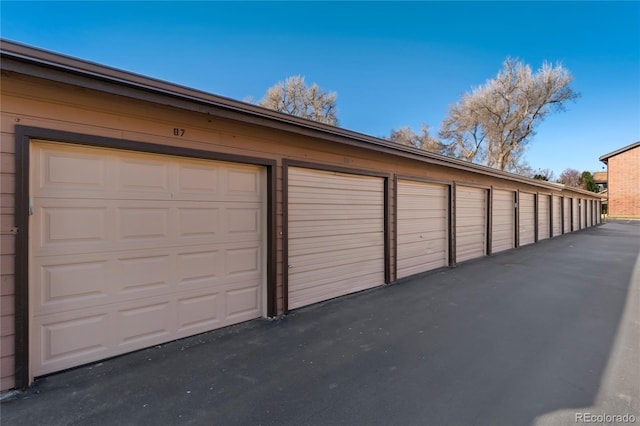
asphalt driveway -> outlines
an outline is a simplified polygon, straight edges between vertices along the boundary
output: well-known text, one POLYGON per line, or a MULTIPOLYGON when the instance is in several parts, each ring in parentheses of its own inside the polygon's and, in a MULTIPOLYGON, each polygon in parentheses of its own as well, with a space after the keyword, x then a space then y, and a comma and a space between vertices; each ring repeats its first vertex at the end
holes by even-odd
POLYGON ((257 320, 39 379, 31 389, 2 401, 0 420, 2 425, 399 425, 545 425, 576 424, 576 414, 633 415, 640 424, 640 222, 616 222, 574 233, 381 288, 300 309, 278 320, 257 320))

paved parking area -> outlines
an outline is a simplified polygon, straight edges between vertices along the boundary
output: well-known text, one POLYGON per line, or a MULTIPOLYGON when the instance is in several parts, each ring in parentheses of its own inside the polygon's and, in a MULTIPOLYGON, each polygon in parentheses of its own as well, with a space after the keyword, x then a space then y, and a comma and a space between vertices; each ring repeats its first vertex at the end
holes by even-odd
POLYGON ((407 281, 297 310, 283 319, 253 321, 40 379, 27 391, 3 400, 0 412, 1 425, 427 425, 545 425, 576 424, 576 414, 633 415, 640 424, 640 260, 640 222, 615 222, 428 274, 407 281))

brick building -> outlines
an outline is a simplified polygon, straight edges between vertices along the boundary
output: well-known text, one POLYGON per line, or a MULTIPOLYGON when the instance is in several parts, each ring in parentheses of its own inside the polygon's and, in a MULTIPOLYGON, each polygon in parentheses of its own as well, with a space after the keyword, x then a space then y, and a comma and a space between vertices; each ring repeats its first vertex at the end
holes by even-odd
POLYGON ((610 218, 631 218, 640 219, 640 141, 634 143, 600 157, 601 161, 607 164, 608 170, 607 189, 608 187, 608 212, 610 218))

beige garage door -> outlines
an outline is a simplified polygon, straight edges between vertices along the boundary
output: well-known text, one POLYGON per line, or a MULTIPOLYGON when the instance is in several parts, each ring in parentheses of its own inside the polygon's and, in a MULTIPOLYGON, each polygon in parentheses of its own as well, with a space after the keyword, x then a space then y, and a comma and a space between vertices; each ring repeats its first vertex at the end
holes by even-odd
POLYGON ((572 202, 570 198, 564 197, 563 200, 564 211, 563 212, 563 224, 564 228, 563 229, 564 233, 568 233, 571 232, 571 202, 572 202))
POLYGON ((556 236, 561 235, 562 231, 562 222, 563 218, 562 211, 562 201, 560 196, 553 195, 552 200, 552 225, 553 235, 551 236, 556 236))
POLYGON ((32 145, 31 192, 32 197, 30 282, 31 298, 31 366, 34 376, 48 373, 214 329, 260 316, 264 262, 264 173, 259 167, 116 150, 37 142, 32 145))
POLYGON ((501 190, 494 190, 492 204, 492 253, 495 253, 513 248, 515 245, 515 213, 514 204, 515 200, 513 191, 501 190))
POLYGON ((457 186, 456 191, 456 262, 460 262, 471 259, 484 256, 486 253, 487 229, 487 214, 486 210, 487 200, 487 190, 480 188, 457 186))
POLYGON ((380 178, 296 167, 288 167, 288 308, 292 309, 384 284, 384 179, 380 178))
POLYGON ((582 229, 586 228, 587 206, 587 200, 585 199, 581 199, 580 202, 580 229, 582 229))
POLYGON ((401 278, 448 265, 448 187, 444 185, 433 184, 399 179, 397 191, 397 278, 401 278))
POLYGON ((573 231, 577 231, 577 230, 581 229, 580 208, 580 200, 576 198, 575 198, 571 201, 573 202, 572 221, 572 227, 573 231))
POLYGON ((583 199, 584 211, 584 226, 585 228, 589 227, 589 217, 590 205, 590 201, 585 199, 584 201, 583 199))
POLYGON ((587 200, 587 220, 586 218, 587 227, 591 227, 593 223, 592 217, 593 211, 593 201, 591 200, 587 200))
POLYGON ((535 195, 530 193, 520 192, 519 197, 519 246, 535 243, 535 195))
POLYGON ((550 231, 550 207, 549 196, 544 194, 538 194, 538 240, 548 239, 550 231))

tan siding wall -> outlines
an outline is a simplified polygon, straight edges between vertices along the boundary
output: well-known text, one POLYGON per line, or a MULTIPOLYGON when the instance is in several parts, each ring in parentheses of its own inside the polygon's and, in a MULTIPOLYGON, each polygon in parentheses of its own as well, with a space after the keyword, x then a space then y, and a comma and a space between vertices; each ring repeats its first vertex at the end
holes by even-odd
MULTIPOLYGON (((392 179, 395 173, 418 178, 498 187, 508 190, 538 191, 538 187, 466 171, 461 171, 361 148, 348 146, 216 117, 203 113, 190 112, 170 107, 17 75, 12 73, 4 73, 0 87, 2 92, 0 123, 0 199, 0 274, 1 278, 0 303, 3 308, 0 317, 2 349, 1 377, 0 389, 13 388, 14 318, 12 310, 14 298, 14 237, 9 230, 14 225, 15 147, 15 124, 105 137, 275 160, 278 165, 276 172, 276 274, 278 312, 282 312, 283 242, 281 235, 283 204, 282 160, 286 158, 354 169, 386 172, 392 179), (183 137, 175 137, 172 130, 177 127, 186 129, 183 137)), ((389 223, 390 253, 394 253, 395 232, 393 210, 391 205, 389 223)), ((394 198, 393 188, 389 194, 390 204, 394 198)), ((393 272, 394 260, 392 256, 390 265, 393 272)))
POLYGON ((14 293, 15 236, 10 230, 15 224, 14 215, 15 197, 15 148, 14 135, 10 130, 13 126, 5 126, 3 120, 0 138, 0 346, 0 390, 14 388, 14 356, 15 351, 14 342, 15 338, 14 325, 14 293))

